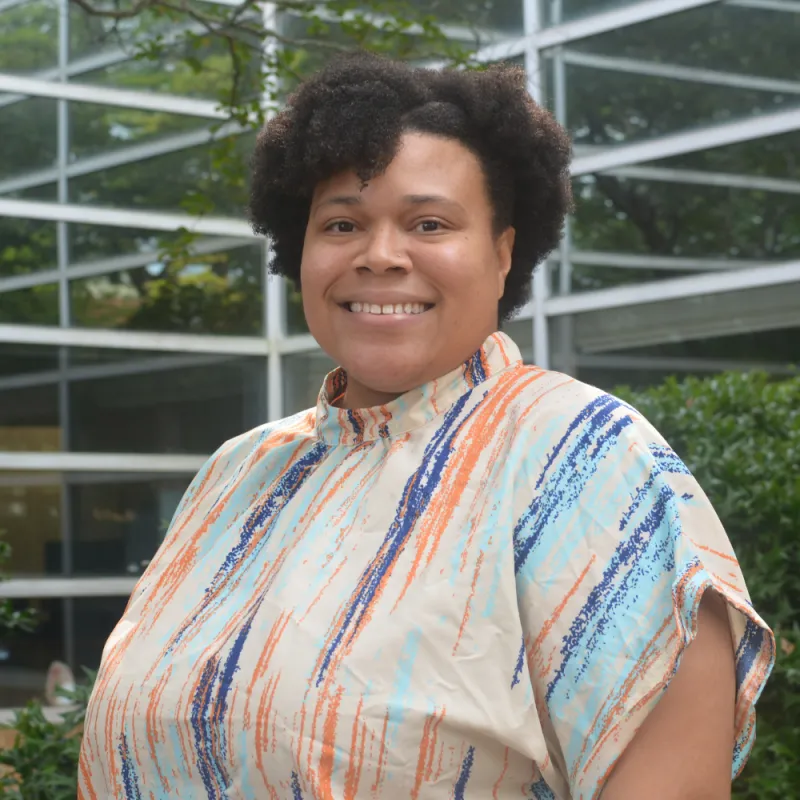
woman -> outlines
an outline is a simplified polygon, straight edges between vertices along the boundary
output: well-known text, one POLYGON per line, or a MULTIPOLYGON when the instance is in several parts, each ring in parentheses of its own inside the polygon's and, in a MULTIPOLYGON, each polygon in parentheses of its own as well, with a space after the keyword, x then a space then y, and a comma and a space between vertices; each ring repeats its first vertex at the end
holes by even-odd
POLYGON ((532 271, 557 243, 569 203, 569 143, 563 130, 527 96, 523 71, 499 67, 480 74, 424 71, 361 54, 338 61, 305 83, 263 131, 256 146, 251 212, 255 228, 274 242, 274 270, 300 283, 308 327, 323 349, 342 366, 326 378, 316 408, 255 430, 223 445, 191 484, 166 538, 108 643, 88 713, 80 769, 81 798, 584 798, 665 800, 726 797, 754 742, 754 705, 773 662, 773 637, 752 607, 728 539, 701 489, 656 431, 627 404, 565 376, 522 364, 517 347, 497 326, 525 302, 532 271))

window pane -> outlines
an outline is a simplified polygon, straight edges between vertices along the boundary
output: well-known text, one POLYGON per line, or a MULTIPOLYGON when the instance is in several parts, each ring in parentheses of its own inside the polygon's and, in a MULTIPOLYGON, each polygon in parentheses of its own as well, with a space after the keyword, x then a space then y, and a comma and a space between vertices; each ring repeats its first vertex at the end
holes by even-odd
POLYGON ((4 378, 14 378, 39 372, 50 372, 59 368, 59 348, 52 346, 32 345, 2 342, 0 346, 0 381, 4 378))
POLYGON ((562 0, 558 3, 551 2, 551 0, 540 0, 540 12, 544 25, 550 25, 590 16, 630 5, 635 5, 642 0, 562 0))
POLYGON ((798 179, 800 172, 798 165, 798 153, 800 153, 800 130, 782 135, 763 138, 696 152, 657 161, 645 166, 718 172, 744 176, 764 176, 785 179, 798 179))
POLYGON ((158 262, 146 267, 70 282, 73 324, 83 327, 98 327, 193 333, 241 334, 258 335, 263 331, 263 252, 260 243, 246 247, 195 256, 189 264, 166 267, 158 262))
POLYGON ((15 608, 34 608, 37 613, 38 623, 35 632, 5 637, 0 646, 0 707, 9 708, 24 706, 30 699, 45 701, 45 686, 48 667, 55 660, 67 662, 69 649, 64 625, 66 613, 71 617, 72 647, 74 662, 70 665, 77 680, 83 682, 82 666, 96 671, 99 666, 103 648, 107 639, 124 611, 128 597, 84 597, 67 600, 59 599, 14 600, 15 608))
POLYGON ((26 74, 56 66, 58 61, 58 4, 49 0, 27 0, 0 12, 0 72, 26 74))
POLYGON ((62 572, 61 528, 62 498, 58 475, 0 472, 0 530, 11 547, 11 557, 4 569, 16 576, 57 575, 62 572))
POLYGON ((61 446, 61 430, 59 425, 57 384, 32 385, 15 388, 4 388, 0 377, 0 451, 58 451, 61 446))
POLYGON ((158 548, 192 475, 18 473, 0 471, 0 530, 13 551, 6 568, 14 577, 37 576, 64 575, 62 529, 66 523, 72 576, 139 576, 158 548), (65 488, 68 502, 65 512, 62 500, 65 488))
POLYGON ((502 323, 501 330, 511 337, 520 350, 525 363, 533 363, 533 321, 530 319, 514 320, 502 323))
POLYGON ((0 151, 0 179, 18 175, 31 171, 54 167, 56 159, 57 101, 49 98, 33 98, 17 99, 7 94, 0 94, 0 131, 2 131, 2 147, 0 151))
POLYGON ((731 3, 705 4, 705 6, 619 29, 570 44, 571 49, 617 57, 643 60, 647 62, 674 64, 746 75, 798 80, 796 49, 800 36, 800 15, 784 11, 746 7, 731 3))
POLYGON ((12 324, 59 325, 58 290, 57 284, 46 284, 20 290, 0 293, 0 323, 12 324))
POLYGON ((615 146, 742 119, 757 115, 796 108, 800 103, 800 94, 794 94, 703 84, 667 78, 641 75, 568 64, 565 68, 567 87, 567 122, 579 153, 581 146, 604 147, 615 146))
POLYGON ((137 576, 142 573, 161 543, 176 509, 192 477, 190 476, 143 479, 131 476, 127 479, 114 478, 96 482, 71 482, 69 488, 71 515, 71 553, 73 574, 84 576, 98 575, 111 576, 127 574, 137 576))
POLYGON ((259 425, 266 420, 265 396, 266 390, 265 359, 239 357, 191 355, 157 355, 144 362, 109 364, 101 369, 107 376, 69 382, 70 416, 69 436, 71 448, 76 451, 106 452, 210 454, 226 440, 259 425))
POLYGON ((35 599, 31 600, 14 600, 14 607, 19 609, 32 608, 37 612, 38 625, 33 633, 16 633, 4 636, 0 642, 0 707, 21 707, 31 700, 44 698, 47 671, 52 661, 65 659, 66 652, 64 636, 64 601, 57 599, 35 599))
MULTIPOLYGON (((200 44, 195 48, 184 40, 181 46, 161 48, 157 59, 128 59, 102 69, 80 74, 74 80, 90 84, 214 100, 228 100, 233 74, 230 57, 224 40, 218 37, 211 41, 200 44)), ((256 59, 254 50, 252 62, 242 66, 238 83, 242 98, 255 97, 258 93, 256 59)))
MULTIPOLYGON (((242 186, 234 186, 228 181, 216 160, 218 151, 213 144, 197 147, 168 154, 90 174, 70 180, 70 200, 75 203, 130 208, 144 208, 150 210, 181 210, 186 208, 186 201, 197 192, 202 196, 204 201, 213 203, 212 207, 202 209, 208 213, 243 217, 247 201, 247 190, 242 186)), ((233 153, 228 156, 237 163, 245 164, 254 140, 254 134, 238 137, 233 153)))
MULTIPOLYGON (((112 259, 127 254, 152 255, 152 263, 158 263, 157 257, 161 249, 176 240, 171 234, 151 230, 69 223, 67 227, 69 244, 70 265, 93 263, 100 260, 112 259)), ((151 263, 145 260, 144 265, 151 263)))
MULTIPOLYGON (((70 157, 73 161, 79 158, 121 150, 127 145, 138 144, 171 135, 209 127, 210 121, 190 116, 101 105, 74 102, 69 104, 70 134, 70 157)), ((160 182, 164 183, 162 174, 160 182)))
POLYGON ((113 597, 82 597, 73 599, 73 622, 75 663, 73 667, 78 675, 82 666, 94 670, 99 668, 103 649, 108 638, 124 612, 129 597, 113 597))
POLYGON ((521 34, 523 29, 523 0, 410 0, 410 4, 422 13, 433 15, 441 22, 467 26, 478 31, 483 30, 506 34, 521 34))
POLYGON ((709 257, 766 261, 790 260, 800 255, 800 228, 796 225, 800 211, 800 195, 775 192, 752 191, 742 188, 717 187, 611 177, 607 174, 578 178, 575 183, 576 209, 573 227, 573 243, 577 249, 645 253, 684 257, 709 257))
MULTIPOLYGON (((0 278, 53 269, 57 267, 57 251, 56 224, 8 217, 2 217, 0 221, 0 278)), ((5 304, 5 295, 0 293, 0 309, 5 304)))
POLYGON ((284 412, 288 415, 316 406, 318 395, 325 377, 336 365, 322 350, 313 352, 288 354, 283 358, 284 384, 284 412))

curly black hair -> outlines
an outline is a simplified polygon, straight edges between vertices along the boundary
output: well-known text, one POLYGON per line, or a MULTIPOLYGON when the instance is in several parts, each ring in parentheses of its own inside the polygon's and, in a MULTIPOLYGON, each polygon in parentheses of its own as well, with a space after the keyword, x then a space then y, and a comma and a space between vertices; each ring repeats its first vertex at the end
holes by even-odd
POLYGON ((557 245, 572 201, 568 171, 572 148, 567 134, 550 113, 536 104, 528 94, 524 69, 513 66, 492 66, 484 71, 428 70, 360 51, 337 58, 301 85, 281 112, 268 122, 258 136, 252 160, 252 184, 249 211, 254 231, 271 237, 273 251, 271 270, 299 284, 302 250, 313 191, 319 182, 345 170, 352 170, 365 182, 384 171, 395 157, 402 134, 412 131, 456 139, 476 154, 483 166, 494 214, 494 229, 499 233, 510 225, 517 229, 511 268, 499 307, 499 318, 506 319, 526 303, 530 295, 530 278, 535 269, 557 245))

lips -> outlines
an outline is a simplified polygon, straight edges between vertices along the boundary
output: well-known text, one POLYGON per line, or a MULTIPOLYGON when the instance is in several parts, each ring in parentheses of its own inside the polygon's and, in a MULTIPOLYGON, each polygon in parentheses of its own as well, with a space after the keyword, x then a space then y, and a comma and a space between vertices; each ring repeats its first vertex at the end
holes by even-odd
POLYGON ((432 304, 428 304, 416 302, 406 303, 382 304, 355 302, 343 303, 343 307, 352 313, 360 314, 383 315, 418 315, 424 313, 432 308, 432 304))

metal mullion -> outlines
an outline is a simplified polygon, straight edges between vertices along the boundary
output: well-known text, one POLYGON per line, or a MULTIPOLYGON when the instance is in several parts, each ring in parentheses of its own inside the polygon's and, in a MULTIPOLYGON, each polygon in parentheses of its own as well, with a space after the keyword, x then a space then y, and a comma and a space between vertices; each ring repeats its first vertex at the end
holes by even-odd
MULTIPOLYGON (((542 29, 539 0, 523 0, 523 15, 526 46, 525 51, 525 67, 528 78, 528 88, 534 100, 544 106, 544 93, 541 55, 535 39, 542 29)), ((548 368, 550 361, 549 336, 546 313, 546 302, 549 295, 549 281, 547 267, 547 261, 533 272, 533 295, 532 299, 533 309, 533 353, 534 363, 544 369, 548 368)))
POLYGON ((677 168, 648 166, 630 166, 606 171, 602 174, 645 181, 661 182, 717 188, 730 188, 766 192, 792 194, 800 194, 800 181, 781 178, 775 178, 762 175, 725 173, 677 168))

